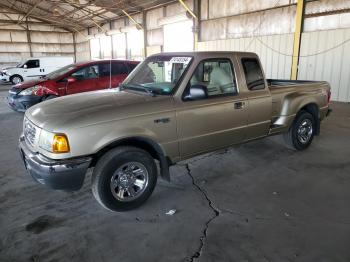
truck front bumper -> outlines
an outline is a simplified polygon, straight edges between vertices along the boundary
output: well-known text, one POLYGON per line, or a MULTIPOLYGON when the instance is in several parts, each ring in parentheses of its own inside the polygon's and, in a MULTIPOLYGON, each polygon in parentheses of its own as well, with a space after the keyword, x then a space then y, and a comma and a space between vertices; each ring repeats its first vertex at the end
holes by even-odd
POLYGON ((25 166, 25 167, 34 180, 52 189, 65 190, 73 191, 78 190, 82 187, 85 177, 87 171, 90 165, 92 158, 88 157, 75 158, 63 160, 55 160, 47 158, 39 153, 35 153, 31 152, 27 146, 23 136, 20 138, 19 145, 20 153, 25 166))

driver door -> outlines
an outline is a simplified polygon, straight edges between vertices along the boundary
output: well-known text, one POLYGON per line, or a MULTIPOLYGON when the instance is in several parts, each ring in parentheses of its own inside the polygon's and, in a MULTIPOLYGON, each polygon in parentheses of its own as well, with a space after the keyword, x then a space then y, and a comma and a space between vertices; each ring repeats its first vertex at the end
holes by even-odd
POLYGON ((199 63, 188 84, 183 97, 182 103, 177 111, 178 129, 180 152, 182 158, 186 158, 213 150, 230 146, 243 140, 245 136, 245 131, 247 124, 248 111, 246 105, 246 98, 239 93, 232 61, 226 58, 204 60, 199 63), (187 95, 191 86, 198 87, 205 90, 206 97, 196 100, 186 99, 187 95))
POLYGON ((72 77, 76 80, 73 82, 67 82, 67 86, 66 90, 68 95, 78 93, 92 91, 97 90, 97 83, 99 75, 99 69, 98 65, 90 65, 79 69, 70 75, 70 77, 72 77))

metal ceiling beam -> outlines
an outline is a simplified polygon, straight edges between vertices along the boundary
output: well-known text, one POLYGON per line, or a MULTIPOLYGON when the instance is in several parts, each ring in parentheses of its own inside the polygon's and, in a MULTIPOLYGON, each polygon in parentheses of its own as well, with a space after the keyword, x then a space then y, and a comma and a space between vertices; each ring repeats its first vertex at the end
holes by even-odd
POLYGON ((179 2, 186 10, 194 19, 197 19, 197 17, 193 12, 187 5, 187 4, 182 1, 184 0, 179 0, 179 2))
POLYGON ((38 5, 44 1, 45 0, 38 0, 35 5, 33 5, 31 9, 19 20, 17 24, 19 24, 24 20, 22 19, 26 19, 35 9, 35 7, 36 9, 38 5))
MULTIPOLYGON (((106 22, 110 22, 111 20, 119 18, 120 15, 113 12, 115 11, 112 10, 117 9, 119 12, 121 9, 122 8, 118 5, 122 5, 123 4, 123 0, 117 1, 119 2, 114 1, 113 5, 109 6, 110 7, 102 6, 98 6, 102 8, 96 12, 100 11, 102 11, 97 14, 101 15, 104 14, 108 12, 114 13, 117 16, 114 18, 107 18, 106 22)), ((94 18, 95 16, 88 17, 88 15, 86 16, 84 16, 78 19, 80 20, 78 21, 82 21, 90 18, 94 18)))
MULTIPOLYGON (((87 9, 84 9, 89 6, 85 6, 78 11, 84 11, 90 13, 88 14, 92 14, 98 16, 103 19, 105 20, 108 18, 100 16, 100 14, 95 14, 95 12, 93 11, 91 11, 87 9)), ((70 1, 64 0, 64 2, 68 4, 72 7, 76 9, 77 8, 79 8, 79 6, 75 4, 68 2, 70 1)))
POLYGON ((129 15, 123 8, 121 11, 135 24, 137 28, 142 29, 143 29, 142 25, 141 25, 130 16, 132 15, 129 15))
MULTIPOLYGON (((17 23, 17 21, 13 20, 9 15, 5 14, 4 15, 9 18, 9 20, 15 23, 17 23)), ((18 25, 24 29, 26 29, 24 26, 20 25, 18 25)))
MULTIPOLYGON (((37 15, 30 14, 32 15, 29 16, 41 17, 43 19, 54 21, 58 23, 65 24, 68 22, 70 26, 76 25, 77 24, 82 27, 84 28, 87 26, 78 23, 75 20, 73 21, 69 19, 63 19, 65 20, 61 22, 61 21, 59 22, 53 19, 37 15)), ((42 12, 49 13, 49 14, 52 13, 52 10, 50 10, 37 6, 36 10, 41 10, 42 12)), ((21 0, 16 0, 16 3, 20 3, 25 5, 30 8, 31 5, 28 3, 21 0)), ((16 4, 15 3, 14 8, 16 7, 16 4)), ((17 9, 17 11, 21 11, 19 10, 17 9)))
POLYGON ((81 5, 77 8, 75 8, 72 10, 64 14, 64 16, 68 16, 73 14, 79 11, 84 8, 89 6, 97 1, 98 0, 95 0, 93 1, 83 5, 81 5))
MULTIPOLYGON (((71 31, 70 28, 67 28, 67 23, 65 22, 60 22, 47 18, 44 17, 31 14, 30 17, 34 18, 35 19, 44 23, 48 23, 50 25, 56 26, 68 31, 71 31)), ((15 8, 17 7, 12 8, 3 4, 0 3, 0 7, 5 8, 13 12, 17 12, 19 14, 25 15, 25 13, 17 9, 15 8)), ((76 28, 76 25, 68 25, 75 28, 76 28)), ((85 27, 81 26, 82 27, 78 29, 85 29, 85 27)), ((13 20, 11 17, 7 16, 9 17, 9 19, 13 20)), ((20 26, 25 29, 23 26, 19 25, 20 26)), ((16 21, 14 20, 16 22, 18 21, 16 21)))

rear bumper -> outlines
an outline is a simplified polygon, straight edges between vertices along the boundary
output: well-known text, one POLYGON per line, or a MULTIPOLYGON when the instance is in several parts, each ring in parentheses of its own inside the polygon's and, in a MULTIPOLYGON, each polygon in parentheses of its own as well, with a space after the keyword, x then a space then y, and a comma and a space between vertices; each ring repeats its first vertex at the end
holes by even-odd
POLYGON ((43 184, 52 189, 65 190, 78 190, 82 187, 85 177, 87 171, 90 165, 92 158, 90 157, 86 157, 62 160, 55 160, 47 158, 42 155, 38 153, 34 153, 29 150, 24 140, 24 137, 22 136, 19 141, 19 147, 21 156, 24 163, 25 167, 34 180, 41 184, 43 184))
POLYGON ((30 95, 24 96, 16 94, 12 94, 10 93, 7 97, 7 103, 9 107, 15 111, 21 112, 25 112, 28 108, 36 104, 41 102, 42 98, 43 97, 32 95, 30 95))

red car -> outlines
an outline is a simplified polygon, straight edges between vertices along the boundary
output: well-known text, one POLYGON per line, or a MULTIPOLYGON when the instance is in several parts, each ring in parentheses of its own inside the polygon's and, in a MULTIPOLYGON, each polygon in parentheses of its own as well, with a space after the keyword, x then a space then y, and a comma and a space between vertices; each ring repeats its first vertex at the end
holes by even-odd
POLYGON ((102 60, 100 61, 82 62, 66 66, 51 73, 42 78, 42 79, 20 83, 14 86, 9 90, 9 94, 7 98, 9 106, 14 110, 23 112, 30 107, 45 100, 57 97, 84 92, 104 89, 118 87, 132 70, 136 67, 139 62, 135 61, 111 60, 102 60))

